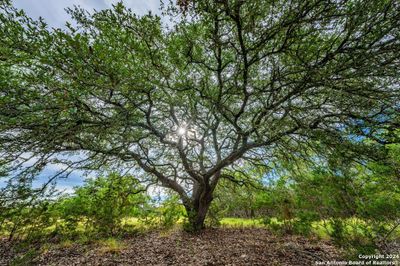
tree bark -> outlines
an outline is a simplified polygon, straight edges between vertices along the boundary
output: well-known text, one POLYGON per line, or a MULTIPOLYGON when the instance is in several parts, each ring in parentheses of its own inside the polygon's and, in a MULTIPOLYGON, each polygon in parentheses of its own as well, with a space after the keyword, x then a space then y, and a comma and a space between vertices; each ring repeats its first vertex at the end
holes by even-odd
POLYGON ((203 190, 202 193, 196 193, 193 197, 191 204, 186 204, 185 207, 187 213, 188 221, 188 225, 185 229, 192 232, 197 232, 205 228, 205 224, 204 223, 210 206, 212 201, 212 190, 206 190, 208 191, 203 190))

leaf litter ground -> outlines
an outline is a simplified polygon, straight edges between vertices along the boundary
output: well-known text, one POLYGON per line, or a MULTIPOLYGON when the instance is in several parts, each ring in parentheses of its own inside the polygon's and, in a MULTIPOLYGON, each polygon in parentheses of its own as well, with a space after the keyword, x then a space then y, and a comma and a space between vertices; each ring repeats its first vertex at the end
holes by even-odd
MULTIPOLYGON (((86 245, 74 244, 67 246, 54 245, 35 258, 31 265, 100 265, 104 266, 109 265, 297 265, 315 265, 316 261, 340 260, 340 252, 329 242, 324 240, 310 239, 298 236, 281 236, 273 234, 267 230, 259 228, 245 228, 241 229, 223 228, 219 229, 207 229, 200 233, 195 235, 178 230, 167 233, 155 232, 129 237, 119 241, 117 246, 105 246, 98 242, 86 245)), ((4 240, 0 247, 0 265, 7 265, 17 254, 13 254, 13 249, 4 240)))

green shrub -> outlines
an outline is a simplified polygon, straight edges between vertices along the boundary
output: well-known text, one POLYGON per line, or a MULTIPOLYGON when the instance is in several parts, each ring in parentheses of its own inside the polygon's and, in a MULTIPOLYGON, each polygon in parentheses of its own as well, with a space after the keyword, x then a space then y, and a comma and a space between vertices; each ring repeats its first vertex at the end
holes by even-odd
POLYGON ((106 177, 102 177, 86 180, 84 185, 76 189, 74 195, 60 200, 57 206, 59 217, 62 222, 57 225, 57 230, 63 234, 75 235, 79 230, 94 234, 105 235, 115 235, 119 233, 123 230, 122 218, 129 216, 137 216, 148 202, 148 198, 143 188, 135 178, 131 176, 123 176, 113 173, 106 177))
POLYGON ((160 222, 161 226, 165 228, 169 228, 175 225, 180 218, 184 216, 185 212, 185 211, 182 205, 178 196, 174 195, 168 197, 157 210, 159 213, 160 222))

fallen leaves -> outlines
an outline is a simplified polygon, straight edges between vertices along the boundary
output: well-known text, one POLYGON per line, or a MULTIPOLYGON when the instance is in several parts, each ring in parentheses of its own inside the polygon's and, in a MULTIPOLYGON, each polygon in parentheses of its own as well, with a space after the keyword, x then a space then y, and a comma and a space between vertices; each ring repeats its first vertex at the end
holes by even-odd
MULTIPOLYGON (((277 236, 266 230, 253 228, 243 229, 223 229, 208 229, 195 236, 182 231, 177 231, 167 236, 163 235, 159 232, 153 232, 125 239, 118 245, 118 252, 104 252, 104 246, 95 244, 84 246, 75 244, 71 246, 54 248, 49 250, 35 259, 34 265, 167 265, 299 265, 311 265, 318 260, 331 260, 340 258, 340 254, 329 242, 312 240, 296 236, 277 236)), ((5 259, 0 259, 0 264, 10 262, 10 256, 5 256, 5 259)), ((0 252, 7 252, 2 245, 0 252)))

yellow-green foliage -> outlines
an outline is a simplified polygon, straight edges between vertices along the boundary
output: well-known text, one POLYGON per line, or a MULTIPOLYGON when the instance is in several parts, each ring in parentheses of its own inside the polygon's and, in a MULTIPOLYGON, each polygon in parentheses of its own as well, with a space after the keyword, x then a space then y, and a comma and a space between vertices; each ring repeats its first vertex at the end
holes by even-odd
POLYGON ((255 219, 237 218, 233 218, 229 217, 231 218, 222 218, 220 222, 221 224, 221 226, 228 227, 267 227, 262 223, 262 219, 255 219))

